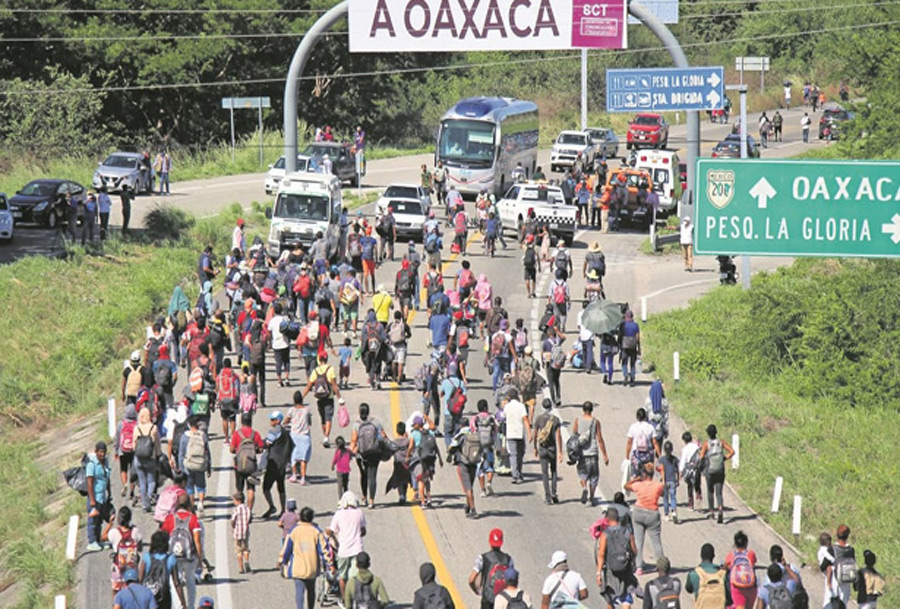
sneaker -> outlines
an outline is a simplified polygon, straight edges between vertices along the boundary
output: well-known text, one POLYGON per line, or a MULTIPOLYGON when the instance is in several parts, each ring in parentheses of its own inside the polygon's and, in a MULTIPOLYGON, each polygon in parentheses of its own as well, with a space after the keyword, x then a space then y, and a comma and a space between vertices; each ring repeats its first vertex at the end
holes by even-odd
POLYGON ((294 475, 292 475, 287 479, 292 483, 296 483, 298 482, 298 478, 294 475))
POLYGON ((552 499, 549 497, 545 497, 545 501, 544 499, 545 504, 550 505, 552 505, 552 499))
POLYGON ((486 490, 482 490, 479 496, 483 498, 488 496, 488 495, 486 490))
POLYGON ((200 519, 204 519, 205 515, 205 509, 203 505, 202 504, 198 507, 197 514, 198 518, 200 519))
POLYGON ((644 573, 643 569, 641 568, 637 568, 634 573, 637 576, 642 576, 644 573))
POLYGON ((723 515, 723 511, 719 511, 718 513, 717 522, 719 524, 723 524, 724 519, 723 515))
POLYGON ((98 552, 102 550, 102 546, 96 542, 91 542, 93 543, 88 544, 86 548, 87 553, 88 552, 98 552))
POLYGON ((676 513, 673 513, 672 516, 672 521, 674 524, 678 524, 679 522, 678 517, 676 513))
POLYGON ((299 480, 299 484, 303 486, 309 485, 308 484, 308 482, 306 478, 304 477, 299 480))
POLYGON ((552 498, 551 499, 553 504, 559 504, 559 500, 558 496, 554 495, 550 497, 552 498))
POLYGON ((244 568, 244 572, 248 574, 252 573, 252 568, 249 562, 250 561, 245 561, 244 568))
POLYGON ((664 515, 664 520, 667 522, 671 521, 670 520, 670 516, 667 514, 664 515))
POLYGON ((581 494, 581 496, 580 500, 582 504, 586 504, 587 502, 588 497, 588 493, 586 489, 584 489, 581 494))
POLYGON ((478 514, 476 510, 472 509, 466 516, 470 519, 476 519, 478 518, 478 514))
POLYGON ((488 496, 493 496, 494 494, 494 489, 493 491, 492 483, 488 483, 486 487, 486 489, 488 496))
POLYGON ((266 520, 270 518, 274 515, 275 515, 277 510, 273 507, 268 508, 263 514, 261 518, 264 520, 266 520))
POLYGON ((323 437, 322 441, 323 447, 328 448, 330 448, 330 444, 329 439, 328 437, 323 437))

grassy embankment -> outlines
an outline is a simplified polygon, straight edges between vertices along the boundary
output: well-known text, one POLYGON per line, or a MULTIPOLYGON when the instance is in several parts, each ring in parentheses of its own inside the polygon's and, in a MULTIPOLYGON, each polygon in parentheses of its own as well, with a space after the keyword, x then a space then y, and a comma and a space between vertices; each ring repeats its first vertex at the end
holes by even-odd
POLYGON ((803 533, 796 541, 809 564, 815 564, 818 534, 846 522, 851 528, 859 560, 865 547, 878 554, 881 573, 890 574, 891 586, 882 604, 890 608, 900 603, 897 574, 900 569, 900 521, 890 499, 900 495, 896 443, 900 428, 897 414, 900 397, 900 312, 897 295, 900 264, 883 261, 806 260, 775 272, 754 277, 752 289, 718 288, 685 309, 653 317, 643 328, 646 361, 653 363, 667 384, 675 409, 693 431, 701 433, 708 423, 715 422, 724 438, 738 432, 741 438, 741 468, 728 477, 746 501, 784 536, 791 538, 791 506, 793 494, 803 496, 803 533), (770 515, 772 492, 777 475, 785 478, 781 512, 770 515), (681 355, 681 382, 672 384, 671 353, 677 350, 681 355))
POLYGON ((173 286, 182 283, 190 299, 196 298, 195 262, 200 243, 213 242, 221 253, 227 245, 232 225, 239 214, 247 219, 250 235, 263 235, 268 225, 257 204, 252 212, 243 212, 237 204, 216 217, 196 221, 182 213, 178 223, 164 222, 164 226, 178 225, 179 239, 156 243, 111 240, 100 255, 73 249, 67 261, 30 257, 0 268, 0 297, 8 306, 0 324, 0 432, 0 558, 0 605, 20 609, 51 606, 52 594, 69 592, 74 573, 64 558, 64 522, 70 514, 83 513, 83 499, 62 486, 61 470, 76 463, 82 451, 90 450, 95 440, 105 435, 105 403, 108 396, 117 396, 122 363, 132 349, 139 347, 145 325, 165 311, 173 286))

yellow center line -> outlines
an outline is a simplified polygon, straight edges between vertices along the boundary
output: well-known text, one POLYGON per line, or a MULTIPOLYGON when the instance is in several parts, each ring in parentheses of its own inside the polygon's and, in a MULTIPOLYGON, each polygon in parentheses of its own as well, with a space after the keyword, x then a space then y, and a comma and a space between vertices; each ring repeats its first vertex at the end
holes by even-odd
MULTIPOLYGON (((425 548, 435 568, 438 580, 447 588, 456 607, 466 607, 465 603, 444 560, 424 512, 420 506, 413 504, 411 508, 412 514, 425 548)), ((397 422, 403 420, 401 411, 400 396, 397 384, 392 382, 390 386, 390 403, 392 423, 392 427, 396 427, 397 422)), ((443 276, 447 269, 458 258, 460 254, 453 254, 443 262, 440 271, 443 276)), ((410 310, 408 323, 412 324, 415 317, 415 310, 410 310)), ((427 305, 426 291, 421 294, 422 305, 427 305)), ((466 250, 476 240, 474 236, 467 241, 466 250)))

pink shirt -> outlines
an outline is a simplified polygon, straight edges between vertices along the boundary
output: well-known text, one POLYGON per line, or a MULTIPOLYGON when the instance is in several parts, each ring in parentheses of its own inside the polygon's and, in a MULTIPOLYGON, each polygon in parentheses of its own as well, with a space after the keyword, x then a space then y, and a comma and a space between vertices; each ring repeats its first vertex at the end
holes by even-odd
POLYGON ((339 558, 347 558, 354 557, 364 550, 362 529, 366 527, 366 520, 362 511, 357 508, 344 508, 336 511, 328 528, 336 535, 338 542, 338 550, 337 554, 339 558))
POLYGON ((486 282, 479 282, 474 290, 478 303, 479 310, 486 311, 491 308, 492 290, 492 286, 486 282))
POLYGON ((341 450, 339 449, 335 451, 332 464, 337 472, 343 474, 349 474, 350 472, 351 453, 347 450, 341 450))

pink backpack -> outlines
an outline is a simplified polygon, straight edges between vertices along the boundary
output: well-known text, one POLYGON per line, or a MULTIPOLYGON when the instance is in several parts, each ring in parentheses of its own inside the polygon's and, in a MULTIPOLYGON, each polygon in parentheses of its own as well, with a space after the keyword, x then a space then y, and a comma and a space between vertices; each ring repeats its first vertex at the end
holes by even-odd
POLYGON ((242 386, 239 403, 240 409, 242 413, 246 413, 255 414, 257 411, 257 397, 255 392, 252 387, 245 391, 244 391, 242 386))
POLYGON ((174 484, 165 488, 159 495, 154 513, 154 520, 161 524, 165 521, 166 517, 176 511, 178 499, 181 495, 187 492, 174 484))

